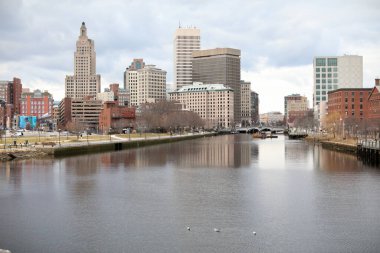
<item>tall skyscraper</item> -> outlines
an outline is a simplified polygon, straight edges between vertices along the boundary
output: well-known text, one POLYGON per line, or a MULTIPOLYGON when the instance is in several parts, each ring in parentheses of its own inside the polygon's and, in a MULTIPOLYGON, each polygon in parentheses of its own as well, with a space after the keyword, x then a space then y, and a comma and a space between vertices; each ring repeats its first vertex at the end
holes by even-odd
POLYGON ((343 88, 363 88, 363 57, 354 55, 345 55, 343 56, 321 57, 315 57, 313 62, 314 76, 314 83, 313 88, 314 92, 313 97, 313 103, 314 107, 321 102, 327 101, 327 93, 330 91, 343 88))
POLYGON ((175 88, 179 88, 185 85, 192 85, 192 52, 195 50, 200 50, 200 30, 194 27, 190 28, 185 28, 179 27, 176 31, 174 37, 173 46, 174 44, 174 68, 173 77, 175 88))
POLYGON ((80 35, 76 43, 76 51, 74 54, 74 76, 66 76, 65 83, 65 97, 76 99, 81 99, 87 96, 96 96, 96 94, 100 92, 100 75, 96 75, 96 56, 94 44, 94 41, 87 37, 87 29, 83 21, 80 30, 80 35))
POLYGON ((229 48, 218 48, 214 49, 193 51, 192 56, 193 56, 192 63, 192 77, 194 82, 202 82, 205 84, 213 84, 217 83, 226 85, 234 90, 234 119, 233 121, 235 125, 241 123, 241 93, 240 74, 241 70, 240 61, 240 50, 229 48))

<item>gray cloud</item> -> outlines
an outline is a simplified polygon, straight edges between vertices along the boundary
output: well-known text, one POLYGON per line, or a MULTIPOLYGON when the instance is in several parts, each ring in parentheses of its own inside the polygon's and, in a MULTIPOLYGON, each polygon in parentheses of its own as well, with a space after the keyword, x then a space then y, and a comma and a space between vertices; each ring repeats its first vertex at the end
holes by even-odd
MULTIPOLYGON (((346 53, 361 54, 366 58, 365 52, 378 52, 378 50, 364 50, 363 46, 373 48, 378 44, 380 25, 380 2, 373 0, 303 1, 299 0, 283 1, 278 0, 266 1, 259 0, 255 1, 199 1, 174 0, 158 1, 137 1, 65 0, 53 3, 46 0, 0 0, 0 80, 8 79, 18 75, 27 85, 41 79, 49 86, 44 89, 63 90, 64 76, 73 72, 73 54, 81 22, 86 21, 89 37, 94 40, 97 53, 97 69, 105 81, 122 83, 122 74, 133 58, 144 58, 147 63, 154 64, 168 72, 168 83, 172 78, 172 46, 173 34, 180 21, 183 26, 192 25, 201 28, 201 43, 203 48, 222 47, 234 47, 242 50, 242 69, 247 72, 260 73, 262 67, 290 69, 309 65, 315 55, 337 55, 346 53), (267 62, 263 65, 259 64, 263 58, 267 62)), ((364 66, 372 70, 364 72, 369 75, 375 75, 373 66, 364 66)), ((293 81, 303 87, 312 83, 293 81)), ((63 96, 61 92, 53 95, 58 99, 63 96)), ((370 64, 376 63, 372 54, 370 64)), ((101 87, 106 87, 109 83, 103 83, 101 87)))

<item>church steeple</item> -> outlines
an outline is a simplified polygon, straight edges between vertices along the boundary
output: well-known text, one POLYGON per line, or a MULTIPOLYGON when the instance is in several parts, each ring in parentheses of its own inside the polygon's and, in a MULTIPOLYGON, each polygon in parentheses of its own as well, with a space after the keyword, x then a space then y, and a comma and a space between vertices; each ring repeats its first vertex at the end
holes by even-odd
POLYGON ((80 37, 87 37, 87 29, 85 25, 85 21, 84 23, 83 21, 80 29, 80 37))

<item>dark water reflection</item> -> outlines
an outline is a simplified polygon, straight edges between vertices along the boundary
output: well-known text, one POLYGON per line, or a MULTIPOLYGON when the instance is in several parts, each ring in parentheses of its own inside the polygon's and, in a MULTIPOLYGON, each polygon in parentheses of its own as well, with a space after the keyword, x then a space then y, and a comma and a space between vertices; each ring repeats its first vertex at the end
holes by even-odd
POLYGON ((2 163, 0 169, 0 248, 6 248, 16 252, 380 252, 380 169, 364 166, 353 156, 327 150, 299 141, 290 141, 283 138, 268 140, 252 140, 249 135, 230 135, 149 147, 125 151, 73 157, 57 160, 31 160, 2 163), (214 227, 221 228, 220 233, 213 232, 214 227), (186 226, 191 226, 191 231, 186 231, 186 226))

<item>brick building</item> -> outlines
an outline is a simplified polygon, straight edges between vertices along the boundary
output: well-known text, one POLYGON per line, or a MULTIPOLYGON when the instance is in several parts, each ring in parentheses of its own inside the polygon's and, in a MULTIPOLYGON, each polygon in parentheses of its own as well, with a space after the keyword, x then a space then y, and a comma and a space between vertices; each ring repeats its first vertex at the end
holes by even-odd
POLYGON ((370 119, 380 119, 380 79, 375 79, 375 87, 372 89, 368 98, 368 113, 367 118, 370 119))
POLYGON ((22 86, 21 79, 14 77, 12 81, 0 81, 0 101, 2 101, 2 108, 0 111, 0 118, 2 118, 1 122, 1 127, 6 128, 13 128, 13 120, 14 116, 20 114, 20 101, 22 90, 22 86))
POLYGON ((336 114, 341 118, 359 119, 360 121, 366 117, 368 109, 368 98, 371 92, 372 88, 344 88, 328 92, 328 108, 327 110, 329 115, 336 114))
POLYGON ((47 115, 45 114, 51 115, 53 106, 53 98, 51 94, 47 91, 42 92, 38 89, 32 92, 23 92, 21 96, 20 103, 20 115, 27 116, 35 116, 40 119, 42 115, 47 115))
POLYGON ((133 107, 120 106, 115 102, 105 102, 100 112, 99 119, 99 130, 104 133, 107 133, 111 131, 121 132, 123 128, 133 127, 133 123, 136 117, 135 112, 135 108, 133 107))

